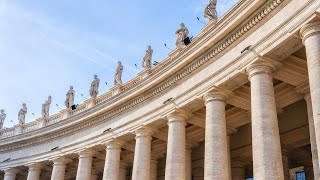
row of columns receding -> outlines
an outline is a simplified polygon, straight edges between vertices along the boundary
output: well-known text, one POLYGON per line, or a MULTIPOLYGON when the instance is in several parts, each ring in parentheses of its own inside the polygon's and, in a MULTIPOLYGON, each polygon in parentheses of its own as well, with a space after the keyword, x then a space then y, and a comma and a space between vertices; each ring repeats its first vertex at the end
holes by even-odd
MULTIPOLYGON (((272 61, 264 58, 261 58, 247 67, 247 71, 251 85, 251 106, 252 136, 253 170, 255 180, 266 180, 268 179, 279 180, 287 179, 283 164, 278 123, 273 83, 273 73, 276 67, 272 61)), ((205 180, 236 180, 245 179, 242 162, 230 164, 230 150, 226 124, 226 116, 225 107, 228 94, 218 88, 204 95, 206 109, 205 140, 204 177, 205 180)), ((320 22, 313 22, 304 26, 301 30, 301 36, 306 49, 307 55, 310 90, 310 94, 306 94, 306 99, 308 110, 311 148, 313 161, 313 167, 315 179, 320 179, 318 155, 320 150, 317 146, 320 142, 320 37, 320 22)), ((186 142, 186 119, 189 117, 182 111, 175 111, 167 116, 168 124, 168 135, 166 159, 165 176, 165 180, 190 180, 191 176, 187 161, 191 160, 187 154, 191 154, 186 142)), ((132 180, 157 180, 155 161, 151 156, 151 145, 153 130, 145 126, 135 131, 136 141, 132 174, 132 180)), ((120 167, 120 158, 121 148, 125 142, 115 139, 113 139, 105 143, 106 147, 106 155, 103 176, 103 180, 123 180, 124 177, 120 167)), ((92 160, 95 152, 89 149, 78 152, 79 156, 79 161, 76 180, 89 180, 93 177, 91 171, 92 165, 92 160)), ((63 180, 65 175, 66 166, 71 160, 61 157, 53 160, 52 180, 63 180)), ((41 164, 35 163, 29 166, 28 180, 40 180, 41 164)), ((17 172, 14 167, 5 170, 4 180, 15 180, 17 172)))

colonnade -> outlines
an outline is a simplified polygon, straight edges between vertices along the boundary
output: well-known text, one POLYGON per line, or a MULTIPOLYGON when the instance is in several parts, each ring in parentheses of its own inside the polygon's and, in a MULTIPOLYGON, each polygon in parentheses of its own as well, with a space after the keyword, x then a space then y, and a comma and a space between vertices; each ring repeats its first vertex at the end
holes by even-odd
MULTIPOLYGON (((276 68, 274 62, 260 56, 257 61, 250 65, 246 69, 251 86, 251 104, 252 138, 253 168, 255 180, 266 180, 268 179, 279 180, 287 179, 287 173, 284 173, 287 166, 282 160, 283 153, 281 148, 276 106, 273 83, 273 73, 276 68)), ((225 180, 241 180, 245 179, 244 164, 241 160, 236 160, 230 163, 230 153, 229 140, 226 123, 226 113, 225 108, 228 95, 225 91, 217 88, 205 94, 203 98, 206 109, 205 132, 205 145, 204 180, 216 180, 220 179, 225 180)), ((315 179, 320 179, 319 163, 318 156, 320 149, 316 147, 320 142, 320 39, 320 22, 314 22, 306 25, 301 29, 301 36, 306 48, 308 65, 310 89, 310 94, 306 94, 305 99, 307 103, 308 110, 310 134, 313 162, 313 168, 315 179)), ((186 120, 189 118, 187 114, 181 110, 176 110, 167 116, 168 130, 165 175, 165 180, 191 180, 191 152, 186 140, 186 120)), ((157 180, 157 161, 151 157, 151 144, 154 130, 146 126, 143 126, 134 132, 136 137, 132 175, 132 180, 157 180)), ((103 180, 124 180, 126 170, 121 167, 120 158, 121 148, 126 143, 117 139, 113 139, 104 143, 106 147, 106 156, 103 174, 103 180)), ((76 180, 90 180, 92 177, 92 162, 95 151, 88 149, 84 149, 78 153, 79 157, 79 161, 76 180)), ((53 160, 52 180, 63 180, 65 175, 66 165, 71 161, 65 157, 61 157, 53 160)), ((40 180, 41 164, 35 163, 28 166, 28 180, 40 180)), ((5 170, 4 180, 15 180, 17 172, 15 168, 10 168, 5 170)))

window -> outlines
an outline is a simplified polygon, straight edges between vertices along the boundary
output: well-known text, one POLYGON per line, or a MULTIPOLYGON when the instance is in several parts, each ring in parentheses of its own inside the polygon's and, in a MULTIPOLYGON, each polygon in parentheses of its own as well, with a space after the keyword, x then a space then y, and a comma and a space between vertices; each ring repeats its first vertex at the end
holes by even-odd
POLYGON ((296 180, 306 180, 305 173, 306 172, 297 172, 296 175, 296 180))

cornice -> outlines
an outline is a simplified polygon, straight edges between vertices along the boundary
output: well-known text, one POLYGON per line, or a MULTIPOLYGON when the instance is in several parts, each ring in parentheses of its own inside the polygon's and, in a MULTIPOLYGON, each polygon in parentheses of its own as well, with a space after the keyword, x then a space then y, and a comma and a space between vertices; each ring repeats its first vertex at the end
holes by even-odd
MULTIPOLYGON (((88 118, 82 122, 77 122, 70 127, 56 131, 48 133, 40 137, 35 137, 32 139, 27 139, 19 141, 18 137, 22 137, 20 136, 15 137, 12 139, 18 139, 19 143, 15 142, 11 142, 6 144, 1 145, 0 152, 6 151, 31 145, 43 142, 66 135, 85 128, 89 126, 103 122, 116 115, 134 107, 144 101, 162 93, 172 86, 173 88, 176 84, 187 76, 194 72, 207 63, 234 43, 260 22, 277 7, 286 0, 274 0, 270 1, 263 7, 253 16, 248 20, 244 22, 242 26, 238 28, 225 39, 218 43, 203 56, 193 61, 184 68, 179 71, 151 89, 126 102, 119 105, 101 115, 92 118, 88 118)), ((82 118, 85 116, 101 110, 107 106, 111 101, 113 102, 119 98, 119 95, 93 108, 86 110, 81 113, 71 117, 56 124, 51 125, 51 127, 46 127, 42 129, 38 129, 33 132, 29 132, 21 135, 24 136, 28 136, 36 135, 40 131, 49 130, 59 125, 60 126, 82 118)), ((190 46, 183 50, 186 51, 194 47, 190 46)), ((144 80, 139 83, 145 82, 144 80)))

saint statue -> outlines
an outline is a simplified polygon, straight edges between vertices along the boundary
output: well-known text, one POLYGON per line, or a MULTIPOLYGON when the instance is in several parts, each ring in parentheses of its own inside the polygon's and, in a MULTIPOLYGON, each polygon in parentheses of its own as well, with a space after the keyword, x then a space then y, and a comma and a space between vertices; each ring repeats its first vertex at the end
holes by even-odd
POLYGON ((216 10, 217 0, 210 0, 209 4, 206 7, 204 11, 204 17, 210 20, 210 21, 213 20, 217 20, 217 12, 216 10))
POLYGON ((152 58, 153 50, 150 45, 147 49, 145 55, 143 59, 142 67, 145 69, 147 69, 151 68, 151 64, 152 58))
POLYGON ((25 103, 22 104, 23 107, 19 110, 18 115, 19 124, 25 124, 25 117, 27 113, 27 108, 25 103))
POLYGON ((123 69, 123 64, 122 66, 121 61, 118 61, 118 66, 115 73, 114 81, 114 85, 118 85, 122 84, 122 80, 121 80, 123 69))
POLYGON ((187 28, 188 27, 185 27, 184 23, 181 23, 180 26, 180 28, 174 33, 177 34, 176 46, 178 47, 182 47, 184 44, 184 40, 188 37, 189 31, 187 28))
POLYGON ((97 75, 94 75, 94 79, 91 84, 90 91, 90 95, 92 98, 96 98, 99 92, 99 86, 100 80, 97 75))
POLYGON ((4 122, 6 117, 6 115, 3 109, 1 109, 0 112, 0 129, 4 128, 3 127, 4 122))
POLYGON ((49 111, 51 103, 51 98, 52 100, 51 96, 48 96, 48 100, 45 101, 42 105, 42 117, 45 118, 49 117, 49 111))
POLYGON ((66 93, 66 97, 65 104, 66 108, 71 108, 72 105, 73 107, 74 103, 75 91, 73 90, 73 86, 70 86, 70 90, 66 93))

